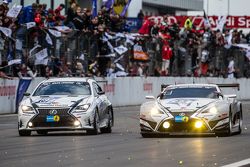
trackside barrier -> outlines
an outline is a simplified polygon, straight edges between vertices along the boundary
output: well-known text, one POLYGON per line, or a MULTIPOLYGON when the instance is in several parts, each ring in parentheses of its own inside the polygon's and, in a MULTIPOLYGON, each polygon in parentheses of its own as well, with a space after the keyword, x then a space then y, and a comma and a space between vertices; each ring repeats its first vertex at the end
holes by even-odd
MULTIPOLYGON (((140 105, 141 103, 146 101, 145 96, 148 95, 152 95, 157 96, 160 92, 162 84, 171 84, 194 83, 210 83, 223 84, 240 83, 240 89, 236 88, 222 88, 223 94, 237 94, 238 99, 245 100, 250 100, 250 94, 247 92, 250 92, 250 79, 243 78, 237 79, 214 78, 214 77, 203 78, 183 77, 129 77, 121 77, 119 78, 94 78, 98 81, 107 81, 105 82, 100 82, 100 84, 114 106, 140 105)), ((7 113, 15 113, 15 109, 16 89, 17 90, 19 79, 9 80, 0 79, 0 114, 7 113)), ((27 92, 31 93, 40 82, 46 78, 35 78, 31 83, 29 88, 27 92)))

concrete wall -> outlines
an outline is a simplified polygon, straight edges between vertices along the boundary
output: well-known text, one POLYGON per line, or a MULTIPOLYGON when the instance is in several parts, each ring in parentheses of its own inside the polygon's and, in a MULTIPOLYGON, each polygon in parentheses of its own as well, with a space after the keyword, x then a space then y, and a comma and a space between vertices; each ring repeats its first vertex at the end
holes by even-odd
POLYGON ((248 0, 204 0, 204 10, 206 11, 207 15, 224 15, 241 16, 248 16, 250 15, 249 4, 250 6, 250 1, 248 0))
MULTIPOLYGON (((203 78, 181 77, 128 77, 111 79, 112 78, 96 78, 97 81, 107 81, 107 83, 101 82, 99 83, 114 106, 139 105, 145 101, 146 101, 145 96, 148 95, 152 95, 157 96, 160 92, 162 84, 166 84, 195 83, 215 83, 219 84, 224 83, 240 83, 240 90, 230 88, 226 88, 222 90, 224 94, 237 94, 238 99, 242 99, 246 100, 250 99, 250 79, 243 78, 239 79, 210 78, 203 78)), ((0 114, 5 113, 15 113, 15 104, 16 90, 18 86, 18 79, 12 80, 6 80, 0 79, 0 114)), ((31 93, 35 88, 44 78, 37 78, 32 81, 30 86, 27 92, 31 93)))

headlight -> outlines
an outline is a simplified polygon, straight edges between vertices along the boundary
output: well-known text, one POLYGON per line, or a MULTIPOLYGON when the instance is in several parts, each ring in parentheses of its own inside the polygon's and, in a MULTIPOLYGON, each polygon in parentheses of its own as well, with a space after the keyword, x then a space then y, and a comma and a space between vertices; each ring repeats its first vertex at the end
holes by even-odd
POLYGON ((213 106, 214 107, 208 108, 201 113, 206 113, 217 114, 218 112, 217 108, 213 106))
POLYGON ((33 107, 24 105, 22 105, 21 108, 22 112, 27 113, 34 113, 33 110, 34 110, 33 107))
POLYGON ((90 104, 83 104, 85 105, 80 105, 76 107, 74 112, 86 112, 90 106, 90 104))

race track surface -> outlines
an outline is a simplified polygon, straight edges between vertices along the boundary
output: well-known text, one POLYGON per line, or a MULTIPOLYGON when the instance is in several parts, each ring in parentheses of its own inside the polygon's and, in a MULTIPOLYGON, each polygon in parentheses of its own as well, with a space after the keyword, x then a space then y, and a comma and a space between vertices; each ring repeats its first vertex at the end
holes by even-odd
POLYGON ((151 138, 142 138, 139 132, 139 107, 129 107, 115 108, 115 125, 111 134, 101 134, 97 136, 92 136, 86 135, 85 131, 81 132, 51 132, 46 136, 37 135, 34 131, 31 137, 19 137, 17 130, 17 115, 0 115, 0 167, 43 167, 47 166, 84 167, 124 167, 128 166, 139 167, 159 167, 163 166, 168 167, 200 167, 208 167, 221 166, 244 160, 250 158, 250 102, 243 102, 243 131, 241 135, 236 135, 228 137, 204 136, 178 136, 151 138))

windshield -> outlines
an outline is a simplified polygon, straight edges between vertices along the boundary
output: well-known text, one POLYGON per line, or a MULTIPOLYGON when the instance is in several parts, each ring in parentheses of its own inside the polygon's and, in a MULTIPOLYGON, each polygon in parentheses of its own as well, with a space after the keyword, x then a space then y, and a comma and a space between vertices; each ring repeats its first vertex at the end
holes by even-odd
POLYGON ((71 95, 75 96, 80 95, 89 95, 91 94, 90 87, 89 83, 85 82, 47 82, 49 83, 44 83, 42 84, 38 87, 33 95, 34 96, 52 95, 71 95))
POLYGON ((218 98, 217 94, 214 92, 216 92, 216 88, 214 87, 201 87, 199 88, 180 88, 168 89, 163 92, 160 98, 162 99, 179 98, 218 98))

